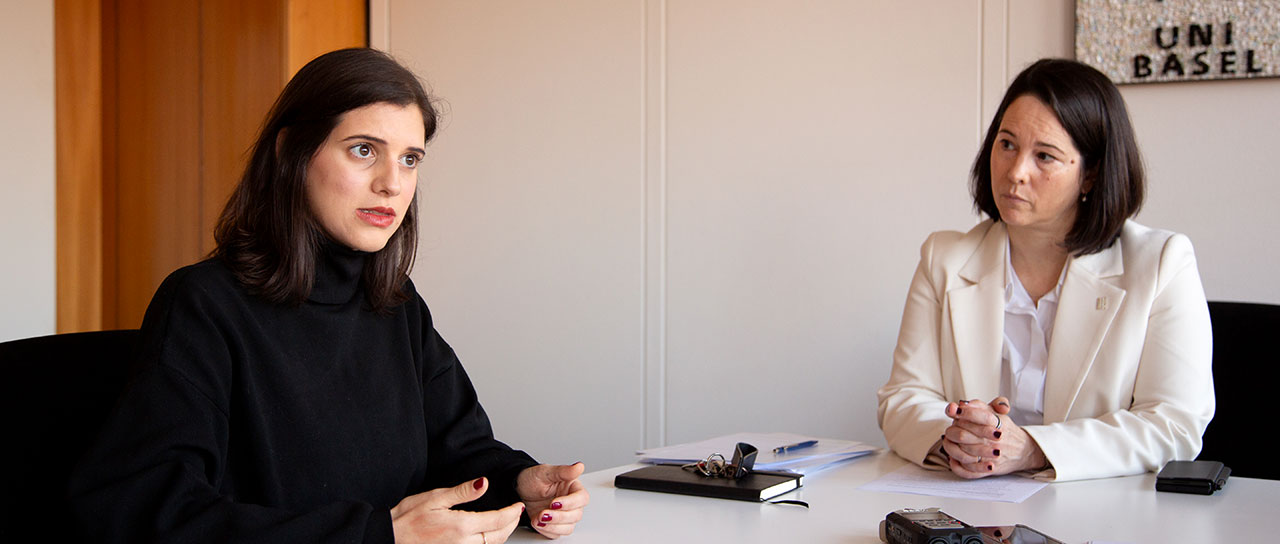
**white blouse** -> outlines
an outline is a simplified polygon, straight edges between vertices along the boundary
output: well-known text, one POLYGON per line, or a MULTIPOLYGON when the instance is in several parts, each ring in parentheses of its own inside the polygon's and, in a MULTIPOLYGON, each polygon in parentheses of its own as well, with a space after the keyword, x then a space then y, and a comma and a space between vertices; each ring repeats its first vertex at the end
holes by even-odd
POLYGON ((1010 417, 1019 426, 1043 424, 1046 365, 1060 293, 1069 263, 1064 265, 1054 289, 1040 298, 1039 303, 1034 303, 1011 265, 1011 249, 1006 239, 1005 280, 1005 309, 1000 393, 1011 401, 1010 417))

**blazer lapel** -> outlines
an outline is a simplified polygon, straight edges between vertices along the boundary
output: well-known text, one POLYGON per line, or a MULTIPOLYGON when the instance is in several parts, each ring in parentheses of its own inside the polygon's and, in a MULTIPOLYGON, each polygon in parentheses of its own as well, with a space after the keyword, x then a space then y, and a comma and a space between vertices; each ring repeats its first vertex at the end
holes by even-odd
POLYGON ((1003 345, 1004 281, 1003 265, 1007 243, 1003 224, 997 222, 990 228, 974 253, 957 275, 968 284, 948 292, 950 318, 957 361, 966 398, 988 401, 999 394, 1001 363, 1001 349, 1003 345))
POLYGON ((1101 252, 1070 260, 1059 301, 1047 361, 1044 409, 1044 423, 1064 422, 1094 362, 1102 342, 1124 299, 1126 291, 1107 280, 1124 274, 1121 243, 1118 239, 1111 247, 1101 252))

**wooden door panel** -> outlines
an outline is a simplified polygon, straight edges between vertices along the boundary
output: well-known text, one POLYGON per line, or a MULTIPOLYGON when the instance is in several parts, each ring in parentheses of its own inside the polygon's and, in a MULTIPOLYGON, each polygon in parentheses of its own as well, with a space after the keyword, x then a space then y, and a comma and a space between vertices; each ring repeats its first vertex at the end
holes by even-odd
POLYGON ((117 119, 114 134, 116 149, 116 262, 118 298, 114 326, 130 329, 139 326, 148 301, 165 276, 177 268, 195 262, 201 256, 200 209, 201 120, 200 111, 200 13, 198 4, 163 0, 121 0, 117 7, 117 119))
POLYGON ((202 128, 201 207, 199 220, 201 252, 206 254, 214 249, 213 230, 221 211, 247 164, 249 149, 264 118, 286 81, 284 41, 285 14, 282 3, 245 0, 226 0, 218 2, 205 1, 202 5, 202 23, 201 90, 200 97, 202 128))
POLYGON ((72 0, 58 0, 55 4, 55 49, 59 54, 55 67, 56 133, 56 207, 59 218, 56 235, 57 311, 57 328, 58 332, 101 329, 103 313, 103 172, 103 123, 102 110, 103 88, 102 6, 97 3, 72 0), (61 52, 76 52, 72 56, 61 52))

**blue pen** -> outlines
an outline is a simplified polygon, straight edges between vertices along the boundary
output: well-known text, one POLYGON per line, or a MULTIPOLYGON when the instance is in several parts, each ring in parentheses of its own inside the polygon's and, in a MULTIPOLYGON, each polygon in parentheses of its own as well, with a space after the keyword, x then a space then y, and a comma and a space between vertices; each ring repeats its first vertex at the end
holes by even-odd
POLYGON ((818 440, 806 440, 798 443, 786 445, 774 448, 773 452, 777 455, 783 454, 795 450, 811 447, 817 445, 818 440))

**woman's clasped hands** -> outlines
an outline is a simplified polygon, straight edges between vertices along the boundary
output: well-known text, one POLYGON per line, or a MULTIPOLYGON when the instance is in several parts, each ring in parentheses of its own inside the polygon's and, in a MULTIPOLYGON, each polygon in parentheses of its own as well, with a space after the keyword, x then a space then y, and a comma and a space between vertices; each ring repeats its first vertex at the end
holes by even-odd
POLYGON ((949 403, 945 409, 945 414, 953 420, 942 436, 941 445, 949 459, 950 471, 959 476, 972 479, 1021 471, 1041 469, 1047 465, 1045 456, 1031 436, 1008 417, 1010 410, 1009 401, 1003 397, 997 397, 988 404, 977 400, 965 400, 949 403))
POLYGON ((479 512, 453 510, 453 506, 477 500, 488 490, 489 480, 482 477, 451 488, 436 489, 407 497, 390 511, 397 544, 416 543, 500 544, 506 541, 517 525, 523 513, 528 512, 532 527, 544 536, 554 539, 571 533, 583 514, 583 509, 589 501, 589 494, 578 479, 585 469, 581 462, 570 465, 537 465, 524 470, 518 476, 516 486, 521 501, 498 510, 479 512))

